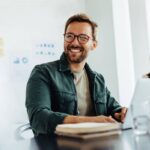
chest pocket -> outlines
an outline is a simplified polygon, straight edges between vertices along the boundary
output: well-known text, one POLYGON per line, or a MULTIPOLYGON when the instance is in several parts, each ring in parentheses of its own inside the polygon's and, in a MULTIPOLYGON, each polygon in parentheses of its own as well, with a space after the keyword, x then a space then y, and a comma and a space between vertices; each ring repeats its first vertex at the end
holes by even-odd
POLYGON ((54 99, 56 103, 55 103, 57 106, 57 111, 66 113, 70 114, 74 114, 75 108, 75 94, 67 92, 65 92, 55 91, 54 98, 54 99))
POLYGON ((95 105, 97 115, 107 115, 107 98, 105 93, 103 93, 101 94, 96 96, 95 105))

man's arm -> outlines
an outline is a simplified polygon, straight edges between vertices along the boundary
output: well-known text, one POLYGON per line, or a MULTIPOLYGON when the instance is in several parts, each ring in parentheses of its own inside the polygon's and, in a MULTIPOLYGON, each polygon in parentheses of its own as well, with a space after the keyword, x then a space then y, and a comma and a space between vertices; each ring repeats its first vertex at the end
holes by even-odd
POLYGON ((71 116, 66 116, 64 119, 63 123, 75 123, 90 122, 100 122, 98 123, 103 122, 109 122, 113 123, 116 122, 112 117, 100 116, 86 117, 88 116, 73 116, 69 115, 71 116))
POLYGON ((128 109, 125 107, 121 107, 119 103, 112 97, 111 96, 109 91, 106 87, 107 93, 107 105, 108 103, 107 107, 108 105, 108 109, 110 112, 111 116, 113 116, 113 117, 116 121, 121 122, 123 123, 128 109))
POLYGON ((26 93, 26 105, 27 111, 32 129, 34 131, 35 135, 38 135, 40 133, 42 134, 53 133, 57 125, 62 123, 64 119, 64 117, 68 116, 68 114, 57 112, 52 111, 51 106, 51 93, 50 84, 48 80, 48 77, 46 77, 46 73, 44 73, 44 70, 40 67, 42 66, 36 66, 33 70, 27 84, 26 93))

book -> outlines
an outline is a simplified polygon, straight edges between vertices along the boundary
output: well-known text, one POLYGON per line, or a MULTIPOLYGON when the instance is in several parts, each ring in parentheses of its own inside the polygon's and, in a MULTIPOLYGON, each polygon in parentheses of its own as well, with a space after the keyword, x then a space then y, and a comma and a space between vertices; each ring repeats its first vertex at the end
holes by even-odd
POLYGON ((60 136, 70 137, 84 139, 88 139, 100 137, 104 136, 108 136, 116 134, 120 134, 121 132, 120 127, 121 129, 121 125, 118 123, 101 123, 87 122, 89 123, 84 123, 68 124, 63 124, 57 125, 55 133, 56 134, 60 136))

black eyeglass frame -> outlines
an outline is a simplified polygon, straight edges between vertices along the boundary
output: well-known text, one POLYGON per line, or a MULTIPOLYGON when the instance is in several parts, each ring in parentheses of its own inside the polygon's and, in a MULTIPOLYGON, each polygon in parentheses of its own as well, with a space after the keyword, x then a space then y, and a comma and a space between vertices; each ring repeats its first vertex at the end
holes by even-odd
POLYGON ((76 35, 73 33, 69 32, 62 35, 64 35, 64 40, 69 43, 71 43, 75 40, 76 36, 78 41, 80 44, 86 44, 89 40, 90 39, 94 40, 92 39, 94 38, 92 38, 86 34, 82 34, 76 35), (65 38, 66 36, 67 35, 72 35, 73 37, 71 41, 69 41, 65 38), (86 40, 85 42, 80 40, 81 36, 85 36, 87 38, 87 42, 86 40))

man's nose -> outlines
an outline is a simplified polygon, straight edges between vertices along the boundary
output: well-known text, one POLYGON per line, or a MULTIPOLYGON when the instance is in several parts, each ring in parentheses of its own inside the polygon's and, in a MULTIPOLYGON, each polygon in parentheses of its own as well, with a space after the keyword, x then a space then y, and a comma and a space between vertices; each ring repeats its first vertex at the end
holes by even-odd
POLYGON ((77 45, 79 45, 80 44, 78 40, 78 36, 77 38, 76 36, 72 42, 72 44, 77 45))

